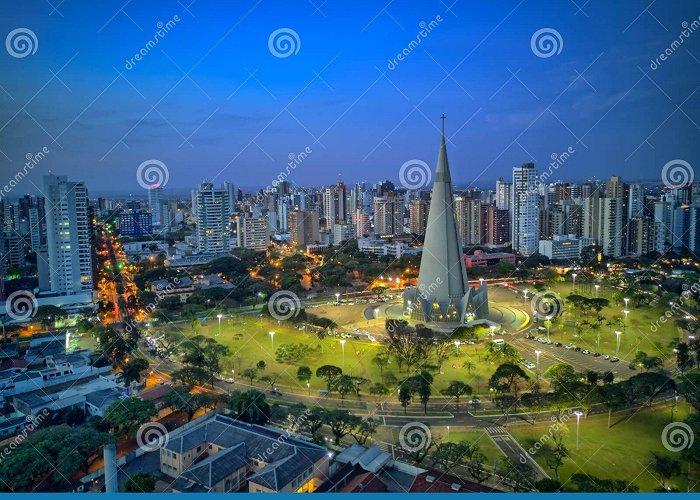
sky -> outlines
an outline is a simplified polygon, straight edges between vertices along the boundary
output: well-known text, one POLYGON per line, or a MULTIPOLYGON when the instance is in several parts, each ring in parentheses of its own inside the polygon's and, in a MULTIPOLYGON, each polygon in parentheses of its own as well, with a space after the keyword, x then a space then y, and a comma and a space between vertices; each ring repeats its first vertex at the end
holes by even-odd
POLYGON ((389 179, 398 184, 402 164, 419 160, 435 166, 440 137, 440 115, 445 112, 449 157, 455 185, 491 186, 499 176, 511 178, 512 168, 530 160, 545 171, 553 155, 573 151, 552 177, 569 181, 620 174, 625 180, 660 180, 663 166, 674 159, 700 164, 700 27, 683 29, 700 18, 700 6, 694 0, 672 2, 572 0, 554 2, 531 0, 480 2, 462 0, 365 2, 308 0, 278 2, 269 0, 227 2, 198 0, 85 2, 74 0, 1 0, 0 44, 0 188, 23 169, 26 155, 49 150, 8 196, 37 193, 47 172, 86 182, 91 193, 144 193, 137 171, 142 163, 157 159, 167 171, 167 191, 186 192, 202 181, 264 187, 285 170, 290 154, 311 151, 287 178, 299 186, 389 179), (30 49, 10 45, 11 33, 18 28, 31 30, 30 49), (290 33, 291 45, 275 45, 274 32, 290 33), (668 48, 672 52, 664 61, 652 62, 668 48), (674 50, 670 45, 681 38, 684 42, 674 50))

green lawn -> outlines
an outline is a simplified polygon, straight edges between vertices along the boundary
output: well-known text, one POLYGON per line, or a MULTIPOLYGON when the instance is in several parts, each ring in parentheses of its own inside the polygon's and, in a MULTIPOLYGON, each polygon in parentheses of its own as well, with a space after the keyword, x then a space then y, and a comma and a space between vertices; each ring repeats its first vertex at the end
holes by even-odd
MULTIPOLYGON (((576 421, 573 416, 567 423, 565 442, 571 458, 566 460, 560 471, 561 480, 564 484, 572 474, 583 472, 593 476, 608 479, 622 479, 633 482, 643 491, 651 491, 660 485, 656 479, 644 469, 651 451, 680 459, 679 454, 668 451, 662 444, 661 437, 663 428, 671 422, 670 407, 665 408, 655 407, 624 415, 613 415, 613 428, 607 429, 607 414, 582 418, 580 423, 579 450, 576 449, 576 421)), ((527 451, 544 435, 549 435, 550 424, 538 424, 533 426, 525 425, 509 426, 509 431, 527 451)), ((687 483, 685 476, 672 478, 668 483, 682 491, 686 491, 687 483)), ((688 407, 680 404, 675 411, 674 420, 681 420, 688 415, 688 407)), ((553 478, 553 472, 547 466, 543 452, 535 452, 534 457, 553 478)), ((687 465, 683 464, 683 475, 687 470, 687 465)))
MULTIPOLYGON (((227 375, 234 368, 237 380, 244 369, 254 366, 260 360, 266 361, 266 369, 259 372, 259 376, 274 374, 281 375, 276 385, 282 387, 292 387, 305 392, 307 387, 295 378, 298 366, 309 366, 314 373, 319 366, 329 364, 341 367, 345 373, 366 378, 373 383, 382 381, 379 367, 371 361, 381 350, 380 342, 371 342, 364 336, 359 340, 353 338, 345 339, 344 356, 339 337, 326 336, 322 341, 314 334, 298 330, 292 324, 254 315, 244 315, 222 320, 220 336, 217 319, 211 320, 205 325, 198 326, 195 333, 189 326, 182 326, 182 332, 188 335, 200 334, 212 337, 230 348, 232 354, 224 363, 227 375), (270 331, 274 331, 274 349, 284 344, 303 343, 312 348, 306 358, 294 365, 278 363, 275 359, 270 331)), ((451 380, 460 380, 471 385, 476 392, 486 392, 488 379, 496 368, 496 364, 484 362, 482 354, 483 343, 475 345, 461 345, 442 366, 442 373, 434 375, 435 379, 433 394, 439 397, 439 390, 447 386, 451 380), (468 360, 475 366, 469 372, 463 367, 463 363, 468 360)), ((390 372, 398 379, 405 377, 406 373, 401 373, 391 359, 383 373, 390 372)), ((310 382, 312 392, 325 388, 325 381, 314 376, 310 382)), ((173 328, 172 324, 156 329, 162 331, 173 328)), ((362 392, 368 395, 368 387, 364 387, 362 392)))
MULTIPOLYGON (((610 300, 610 306, 600 311, 606 320, 616 317, 621 318, 622 326, 608 326, 604 324, 598 331, 584 327, 580 338, 573 326, 567 326, 564 322, 582 321, 587 319, 581 312, 574 310, 565 302, 565 312, 559 321, 553 322, 551 329, 552 339, 564 343, 573 342, 584 348, 603 353, 616 354, 616 330, 622 331, 619 354, 622 359, 632 359, 636 350, 642 350, 651 355, 669 357, 672 349, 667 346, 673 340, 678 340, 678 331, 673 321, 681 317, 677 315, 673 316, 664 323, 659 322, 659 318, 664 315, 669 308, 661 305, 635 308, 633 302, 629 302, 629 311, 626 327, 624 323, 624 305, 618 305, 613 302, 611 297, 614 290, 602 285, 599 290, 599 297, 610 300)), ((556 283, 551 289, 565 299, 572 291, 572 282, 556 283)), ((577 285, 577 294, 594 298, 596 292, 586 293, 577 285)))

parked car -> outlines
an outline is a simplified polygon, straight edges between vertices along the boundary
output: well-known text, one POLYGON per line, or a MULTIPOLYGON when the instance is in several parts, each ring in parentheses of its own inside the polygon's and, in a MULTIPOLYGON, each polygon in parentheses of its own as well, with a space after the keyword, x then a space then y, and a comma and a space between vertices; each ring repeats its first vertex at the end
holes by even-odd
POLYGON ((477 406, 481 405, 481 403, 480 399, 476 398, 474 398, 469 401, 469 404, 473 406, 477 406))
POLYGON ((282 395, 282 394, 279 390, 275 388, 276 389, 271 389, 269 392, 270 395, 277 397, 281 397, 282 395))
POLYGON ((525 362, 524 365, 526 368, 531 369, 535 369, 536 367, 536 365, 534 363, 530 362, 525 362))
POLYGON ((590 351, 586 349, 585 349, 581 352, 586 355, 590 354, 590 351))
POLYGON ((610 356, 606 354, 607 355, 603 355, 603 359, 608 360, 610 359, 610 356))
POLYGON ((593 354, 594 357, 600 357, 601 355, 601 353, 595 352, 593 354))
POLYGON ((619 358, 617 357, 613 357, 609 359, 611 360, 610 361, 614 363, 619 361, 619 358))

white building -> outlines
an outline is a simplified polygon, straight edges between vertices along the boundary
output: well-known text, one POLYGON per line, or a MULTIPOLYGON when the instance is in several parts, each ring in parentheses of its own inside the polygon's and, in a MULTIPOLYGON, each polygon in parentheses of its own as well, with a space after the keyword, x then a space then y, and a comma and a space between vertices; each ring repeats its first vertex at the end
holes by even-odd
POLYGON ((573 234, 567 235, 554 235, 552 240, 539 240, 539 253, 553 260, 574 260, 580 258, 583 249, 593 244, 594 240, 587 238, 578 238, 573 234))
POLYGON ((69 182, 66 176, 49 175, 44 177, 45 210, 47 225, 47 238, 48 262, 40 265, 47 265, 50 289, 52 293, 69 295, 93 290, 92 263, 90 245, 88 210, 88 194, 86 186, 81 182, 69 182))
POLYGON ((237 226, 238 246, 244 248, 263 251, 267 248, 270 242, 268 223, 267 217, 257 217, 239 216, 237 220, 237 226))
POLYGON ((512 195, 511 200, 511 238, 513 250, 525 256, 535 253, 539 247, 539 214, 538 209, 539 201, 537 172, 533 163, 527 163, 513 169, 512 195))
POLYGON ((227 189, 217 189, 210 183, 202 183, 194 193, 193 200, 196 204, 197 248, 200 253, 211 254, 227 253, 229 249, 229 232, 228 228, 229 218, 229 193, 227 189))
POLYGON ((356 237, 356 230, 355 225, 351 224, 344 223, 342 224, 333 224, 333 244, 337 246, 342 244, 345 241, 353 239, 356 237))

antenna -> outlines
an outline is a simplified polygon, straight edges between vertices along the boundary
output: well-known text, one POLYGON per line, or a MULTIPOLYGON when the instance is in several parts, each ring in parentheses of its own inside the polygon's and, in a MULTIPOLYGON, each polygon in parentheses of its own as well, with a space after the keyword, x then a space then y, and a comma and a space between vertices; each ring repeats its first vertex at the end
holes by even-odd
POLYGON ((443 112, 441 116, 442 124, 442 134, 444 137, 445 133, 445 122, 446 116, 443 112))

